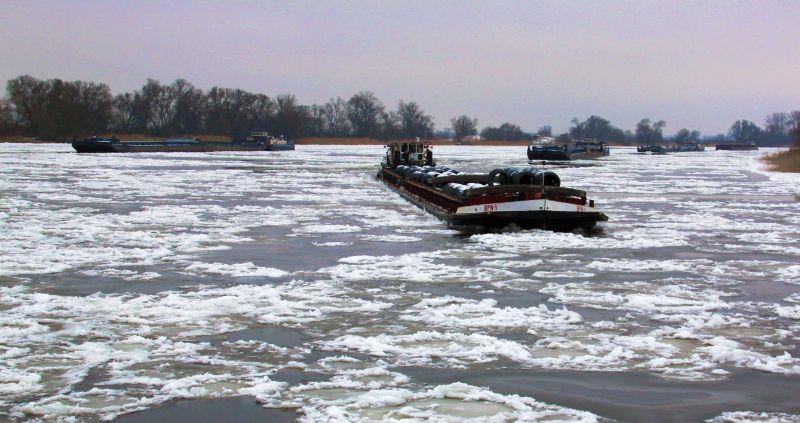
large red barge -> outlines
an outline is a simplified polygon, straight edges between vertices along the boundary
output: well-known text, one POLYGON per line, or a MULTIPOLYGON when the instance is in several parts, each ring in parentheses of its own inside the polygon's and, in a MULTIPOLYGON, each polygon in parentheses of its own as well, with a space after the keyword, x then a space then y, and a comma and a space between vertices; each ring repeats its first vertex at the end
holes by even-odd
POLYGON ((522 228, 540 228, 557 230, 588 229, 594 227, 597 222, 608 220, 607 216, 596 208, 593 200, 588 200, 585 191, 560 186, 560 179, 554 172, 537 168, 512 168, 496 169, 487 174, 464 173, 442 166, 436 166, 430 147, 420 142, 393 142, 388 145, 388 150, 377 176, 388 186, 404 198, 453 226, 474 226, 492 228, 501 228, 514 224, 522 228))

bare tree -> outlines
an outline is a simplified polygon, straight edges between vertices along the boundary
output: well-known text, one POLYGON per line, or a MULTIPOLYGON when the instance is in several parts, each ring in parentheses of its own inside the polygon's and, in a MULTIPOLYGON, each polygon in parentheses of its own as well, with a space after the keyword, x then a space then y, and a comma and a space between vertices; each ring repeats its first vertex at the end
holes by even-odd
POLYGON ((789 112, 789 126, 794 137, 794 146, 800 148, 800 110, 796 111, 789 112))
POLYGON ((765 125, 764 129, 767 133, 775 135, 784 135, 788 134, 789 130, 790 123, 789 114, 785 113, 772 113, 765 118, 765 125))
POLYGON ((351 129, 347 114, 348 110, 346 101, 340 97, 335 98, 337 99, 331 98, 324 106, 324 115, 326 126, 326 131, 329 136, 344 136, 349 134, 351 129))
POLYGON ((512 141, 519 141, 533 138, 533 136, 527 133, 518 125, 509 122, 505 122, 498 127, 491 127, 491 126, 484 128, 481 132, 481 136, 486 139, 512 141))
POLYGON ((325 106, 314 104, 310 106, 300 106, 303 124, 302 124, 304 136, 320 136, 324 134, 326 129, 325 106))
POLYGON ((157 133, 164 134, 168 134, 174 132, 175 110, 175 102, 177 98, 177 94, 172 86, 168 86, 157 83, 157 93, 153 99, 153 118, 154 128, 157 133))
POLYGON ((731 127, 728 134, 730 137, 739 142, 756 142, 761 137, 763 130, 756 124, 747 120, 738 120, 731 127))
POLYGON ((695 130, 691 130, 691 131, 686 128, 681 128, 671 140, 680 144, 689 143, 696 143, 700 141, 701 134, 700 131, 695 130))
POLYGON ((477 133, 478 122, 477 118, 471 118, 465 115, 462 115, 451 119, 451 125, 454 133, 455 141, 460 142, 465 136, 476 135, 477 133))
POLYGON ((641 144, 648 144, 663 142, 663 129, 666 125, 666 123, 663 119, 652 124, 650 118, 644 118, 637 124, 635 136, 637 142, 641 144))
POLYGON ((192 84, 184 79, 176 79, 170 87, 174 96, 173 107, 173 121, 171 125, 174 132, 186 134, 196 134, 202 130, 203 107, 205 103, 204 95, 203 91, 197 88, 192 84))
POLYGON ((412 138, 417 137, 426 138, 434 131, 434 125, 432 116, 426 114, 422 108, 415 102, 407 102, 400 101, 398 105, 397 114, 399 116, 403 137, 412 138))
POLYGON ((249 117, 250 119, 248 126, 251 130, 273 132, 276 124, 276 103, 268 96, 264 94, 254 94, 249 117))
POLYGON ((537 130, 536 135, 547 137, 552 137, 553 133, 552 131, 552 127, 549 125, 544 125, 537 130))
POLYGON ((55 79, 44 81, 28 76, 22 76, 8 82, 7 89, 9 100, 12 105, 17 122, 23 131, 33 135, 45 137, 55 137, 104 131, 108 127, 112 99, 109 87, 104 84, 80 81, 66 81, 55 79))
POLYGON ((0 134, 10 134, 16 131, 16 126, 14 120, 14 112, 13 107, 10 102, 0 98, 0 134))
POLYGON ((379 121, 381 137, 388 139, 397 138, 402 136, 402 125, 400 116, 396 112, 391 111, 387 112, 382 112, 379 121))
POLYGON ((129 133, 134 130, 136 113, 136 99, 133 93, 123 93, 115 96, 112 103, 112 114, 111 129, 117 132, 124 133, 129 133))
POLYGON ((593 115, 582 122, 575 118, 571 122, 573 126, 569 128, 569 134, 572 139, 581 139, 590 138, 610 142, 621 142, 625 140, 626 136, 625 132, 611 124, 609 120, 603 118, 595 115, 593 115))
POLYGON ((302 135, 302 116, 295 96, 291 94, 281 94, 276 97, 276 117, 277 123, 276 128, 278 135, 282 135, 291 138, 295 138, 302 135))
POLYGON ((27 132, 31 134, 37 134, 42 126, 44 117, 47 91, 48 91, 47 84, 29 75, 23 75, 7 82, 7 91, 9 100, 13 105, 16 111, 19 125, 27 132))
POLYGON ((378 119, 384 111, 383 103, 375 97, 373 92, 369 91, 362 91, 352 96, 348 101, 348 117, 356 136, 361 137, 373 136, 377 134, 378 126, 378 119))

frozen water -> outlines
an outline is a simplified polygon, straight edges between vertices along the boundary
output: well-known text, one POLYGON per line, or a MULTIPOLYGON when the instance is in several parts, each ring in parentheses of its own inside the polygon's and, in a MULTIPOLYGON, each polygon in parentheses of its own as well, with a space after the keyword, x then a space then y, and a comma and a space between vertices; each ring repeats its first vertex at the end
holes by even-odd
MULTIPOLYGON (((616 148, 609 158, 556 169, 564 185, 587 190, 611 220, 591 234, 526 231, 462 235, 397 196, 373 178, 383 149, 375 147, 299 147, 296 152, 260 153, 77 155, 65 145, 0 145, 0 420, 108 419, 183 398, 253 397, 266 407, 292 407, 307 421, 377 420, 504 421, 659 420, 660 411, 648 397, 597 397, 589 393, 617 377, 632 378, 638 390, 663 399, 668 407, 686 403, 663 386, 698 387, 735 385, 730 393, 696 401, 683 415, 694 421, 796 421, 800 395, 800 289, 799 178, 765 173, 755 159, 764 152, 715 152, 644 156, 616 148), (581 387, 578 394, 530 391, 527 383, 502 384, 509 372, 581 387), (585 380, 596 371, 607 375, 596 387, 585 380), (466 379, 476 371, 483 379, 466 379)), ((436 147, 439 162, 470 172, 526 163, 522 147, 436 147)))

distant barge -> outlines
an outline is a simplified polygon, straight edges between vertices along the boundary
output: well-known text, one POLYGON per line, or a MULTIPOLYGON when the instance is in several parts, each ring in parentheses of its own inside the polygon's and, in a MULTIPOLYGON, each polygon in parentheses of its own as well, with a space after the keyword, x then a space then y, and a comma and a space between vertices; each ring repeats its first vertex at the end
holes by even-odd
POLYGON ((610 147, 604 143, 593 140, 578 140, 572 145, 565 144, 561 145, 555 144, 555 139, 550 137, 536 137, 527 150, 527 156, 529 160, 562 161, 568 161, 580 159, 589 159, 607 156, 610 154, 610 147))
POLYGON ((700 152, 705 151, 705 146, 698 143, 688 142, 679 145, 666 147, 667 152, 700 152))
POLYGON ((266 132, 253 132, 247 138, 225 142, 211 142, 187 139, 181 139, 151 142, 145 141, 120 141, 117 137, 107 138, 92 137, 81 140, 73 140, 72 146, 79 153, 119 153, 142 152, 202 152, 225 151, 270 151, 295 150, 294 141, 269 136, 266 132))
POLYGON ((420 142, 394 142, 389 144, 387 154, 380 168, 377 177, 407 200, 429 212, 452 226, 469 227, 502 228, 514 223, 521 228, 540 228, 557 230, 588 229, 594 227, 598 221, 607 221, 608 217, 596 209, 594 200, 588 200, 585 191, 560 186, 560 179, 555 173, 537 168, 518 169, 514 168, 497 169, 487 174, 472 174, 462 173, 443 166, 436 166, 430 147, 420 142))
POLYGON ((638 145, 637 148, 637 153, 644 154, 655 154, 657 155, 666 154, 668 151, 666 147, 659 145, 638 145))
POLYGON ((758 150, 758 146, 753 142, 747 143, 729 143, 717 144, 715 148, 717 150, 758 150))

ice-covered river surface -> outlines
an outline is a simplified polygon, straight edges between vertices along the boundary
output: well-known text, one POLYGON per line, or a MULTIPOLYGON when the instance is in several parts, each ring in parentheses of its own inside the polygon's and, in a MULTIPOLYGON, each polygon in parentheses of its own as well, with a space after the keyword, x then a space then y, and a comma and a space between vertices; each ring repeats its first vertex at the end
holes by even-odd
MULTIPOLYGON (((564 185, 588 190, 611 219, 592 234, 531 231, 485 234, 457 233, 387 189, 374 178, 382 147, 299 147, 296 152, 260 153, 78 155, 67 145, 0 145, 0 420, 54 419, 195 420, 221 411, 265 419, 329 421, 412 419, 519 421, 553 420, 694 421, 709 419, 797 419, 800 412, 800 211, 798 179, 759 172, 755 152, 705 152, 642 157, 629 149, 614 149, 609 157, 580 166, 557 169, 564 185)), ((526 164, 523 147, 436 147, 439 162, 461 169, 488 170, 494 167, 526 164)))

